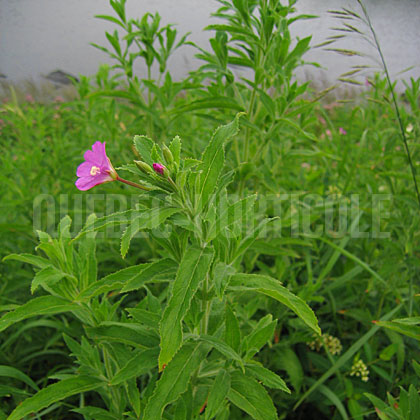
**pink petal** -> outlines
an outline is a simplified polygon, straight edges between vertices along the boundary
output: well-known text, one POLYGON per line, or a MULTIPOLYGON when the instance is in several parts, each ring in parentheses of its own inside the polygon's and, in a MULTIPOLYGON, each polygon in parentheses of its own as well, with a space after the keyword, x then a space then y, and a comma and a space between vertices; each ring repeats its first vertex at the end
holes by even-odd
POLYGON ((75 183, 76 186, 79 190, 84 191, 88 190, 92 188, 96 185, 95 181, 93 177, 80 177, 82 178, 78 178, 75 183))
POLYGON ((105 148, 105 144, 107 143, 101 143, 99 140, 92 145, 92 150, 87 150, 84 155, 84 159, 87 161, 92 163, 99 167, 103 167, 102 166, 107 164, 107 158, 105 148))
POLYGON ((91 176, 91 169, 93 165, 94 167, 93 163, 89 162, 83 162, 78 166, 76 174, 79 177, 84 177, 91 176))
POLYGON ((97 185, 102 184, 108 182, 115 181, 107 174, 100 174, 96 176, 83 176, 78 179, 75 184, 78 189, 82 191, 85 191, 90 189, 97 185))

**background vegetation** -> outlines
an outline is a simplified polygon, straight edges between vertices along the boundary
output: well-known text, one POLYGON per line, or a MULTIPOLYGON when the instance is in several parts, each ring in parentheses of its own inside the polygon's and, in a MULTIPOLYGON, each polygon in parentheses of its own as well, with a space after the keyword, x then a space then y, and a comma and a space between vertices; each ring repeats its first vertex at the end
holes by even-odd
MULTIPOLYGON (((96 75, 75 81, 76 99, 33 100, 33 96, 18 97, 12 88, 0 107, 1 177, 1 257, 18 253, 1 264, 0 273, 0 397, 0 419, 38 418, 53 419, 85 419, 152 418, 155 391, 161 399, 164 419, 272 419, 415 419, 420 411, 419 386, 419 205, 413 181, 420 163, 418 136, 420 116, 420 80, 407 81, 398 97, 400 121, 396 117, 389 80, 382 72, 366 79, 361 68, 352 69, 344 79, 357 84, 354 101, 331 101, 328 91, 318 92, 294 79, 295 68, 303 64, 312 39, 292 39, 289 29, 295 20, 312 18, 294 14, 293 2, 220 0, 219 23, 206 28, 213 33, 209 50, 196 50, 203 65, 182 81, 173 81, 167 65, 170 56, 193 42, 170 25, 163 26, 157 13, 134 19, 125 15, 124 0, 110 0, 115 15, 98 17, 115 23, 116 32, 106 34, 109 45, 97 46, 116 61, 114 67, 101 66, 96 75), (196 164, 205 172, 206 157, 218 138, 215 129, 234 121, 224 132, 224 167, 217 194, 227 194, 230 207, 257 194, 258 200, 250 206, 253 220, 275 219, 260 238, 256 228, 252 241, 246 242, 245 225, 227 246, 213 237, 214 263, 184 319, 184 334, 196 334, 213 346, 202 365, 193 367, 184 388, 170 392, 164 389, 164 369, 152 347, 122 333, 129 322, 157 346, 171 292, 157 277, 151 285, 123 293, 117 271, 141 265, 171 261, 166 271, 175 278, 174 264, 194 263, 196 255, 183 250, 207 239, 201 228, 212 220, 211 205, 204 206, 191 227, 184 219, 167 216, 173 231, 167 243, 148 225, 146 235, 133 237, 127 256, 122 259, 119 238, 98 237, 94 245, 83 238, 70 242, 63 232, 71 231, 73 237, 82 229, 90 213, 108 217, 111 203, 114 211, 132 209, 133 190, 116 183, 96 187, 92 195, 75 190, 75 170, 84 153, 96 140, 107 141, 107 153, 115 166, 128 170, 126 177, 162 187, 128 163, 146 155, 141 145, 133 151, 133 135, 147 135, 161 147, 181 135, 183 157, 172 169, 179 187, 181 170, 194 174, 196 164), (80 260, 74 276, 92 283, 84 302, 96 319, 72 309, 50 314, 41 304, 30 312, 27 302, 63 295, 39 278, 40 260, 31 259, 28 254, 53 261, 65 271, 72 254, 80 260), (303 313, 255 291, 240 289, 239 276, 225 270, 228 265, 240 273, 274 279, 313 309, 323 336, 315 335, 316 327, 303 313), (133 69, 137 61, 144 61, 148 74, 139 76, 133 69), (54 238, 54 249, 48 247, 49 240, 34 231, 34 225, 54 238), (96 291, 94 278, 106 279, 111 287, 96 291), (238 79, 232 69, 240 65, 248 76, 238 79), (79 375, 86 375, 106 382, 83 383, 79 375), (32 295, 34 271, 29 264, 35 264, 35 278, 41 287, 32 295), (129 363, 144 367, 128 377, 129 363), (86 261, 98 262, 91 279, 86 261), (38 390, 65 382, 48 394, 38 390), (231 290, 220 282, 232 277, 231 290), (178 242, 180 259, 171 246, 178 242)), ((334 12, 354 32, 367 21, 362 12, 343 10, 334 12)), ((188 341, 171 365, 188 366, 182 355, 196 351, 188 341)), ((195 198, 191 180, 200 175, 189 175, 185 189, 195 198)), ((154 210, 145 200, 139 199, 142 212, 154 210)))

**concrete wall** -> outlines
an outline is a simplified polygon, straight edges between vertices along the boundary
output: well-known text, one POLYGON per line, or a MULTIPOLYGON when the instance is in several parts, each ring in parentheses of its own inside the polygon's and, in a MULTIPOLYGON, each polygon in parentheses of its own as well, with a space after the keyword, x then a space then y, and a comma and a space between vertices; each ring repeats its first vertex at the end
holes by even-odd
MULTIPOLYGON (((0 70, 9 80, 16 81, 31 78, 36 79, 56 69, 60 69, 75 75, 95 73, 99 63, 107 61, 106 56, 101 52, 90 46, 90 42, 106 45, 104 30, 114 30, 115 25, 94 18, 94 14, 113 14, 107 0, 0 0, 0 70)), ((416 66, 411 71, 399 77, 420 77, 420 0, 365 0, 374 26, 377 31, 386 58, 393 75, 410 66, 416 66)), ((209 33, 201 31, 205 26, 213 21, 209 14, 217 9, 218 3, 214 0, 127 0, 127 14, 131 17, 139 17, 148 11, 161 13, 163 23, 176 23, 180 33, 192 32, 191 39, 204 48, 208 43, 209 33)), ((332 34, 330 27, 335 25, 327 14, 328 9, 344 6, 359 10, 356 0, 299 0, 297 6, 299 13, 318 14, 319 19, 295 23, 293 27, 296 34, 301 37, 313 34, 313 44, 321 42, 332 34)), ((322 79, 327 83, 333 83, 338 76, 357 61, 318 49, 310 52, 305 58, 321 64, 324 70, 320 71, 308 66, 305 71, 306 75, 315 79, 322 79)), ((176 78, 182 77, 190 70, 196 68, 199 63, 194 57, 194 50, 190 47, 184 47, 170 60, 170 67, 176 78)), ((341 47, 366 50, 365 46, 358 37, 340 44, 341 47)), ((374 50, 367 53, 376 56, 374 50)))

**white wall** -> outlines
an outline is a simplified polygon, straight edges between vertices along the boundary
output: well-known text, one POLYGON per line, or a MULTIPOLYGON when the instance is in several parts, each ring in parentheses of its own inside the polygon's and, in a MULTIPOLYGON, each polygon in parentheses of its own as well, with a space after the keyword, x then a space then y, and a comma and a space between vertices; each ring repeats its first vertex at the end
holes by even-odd
MULTIPOLYGON (((0 0, 0 72, 6 75, 8 79, 15 81, 31 78, 35 79, 59 68, 74 75, 95 73, 99 63, 107 61, 104 54, 90 46, 90 42, 106 45, 104 30, 114 30, 115 25, 93 18, 95 14, 112 14, 107 0, 0 0)), ((420 77, 420 0, 365 0, 390 68, 393 75, 410 66, 417 66, 402 77, 420 77)), ((164 23, 176 23, 181 34, 191 30, 191 39, 203 47, 207 45, 209 34, 201 30, 211 22, 210 13, 218 8, 218 3, 214 0, 127 0, 127 16, 139 17, 147 11, 158 11, 161 15, 164 23)), ((359 10, 356 0, 298 0, 298 12, 320 15, 319 19, 294 24, 295 33, 302 37, 313 33, 313 44, 324 41, 326 37, 332 34, 329 28, 335 24, 325 12, 329 9, 344 6, 359 10)), ((320 63, 324 69, 322 74, 310 67, 305 71, 315 78, 322 78, 331 83, 356 61, 351 59, 317 49, 310 52, 305 58, 320 63)), ((179 78, 198 65, 192 47, 184 47, 170 60, 170 66, 175 77, 179 78)), ((355 49, 364 49, 359 39, 355 38, 340 46, 355 49)))

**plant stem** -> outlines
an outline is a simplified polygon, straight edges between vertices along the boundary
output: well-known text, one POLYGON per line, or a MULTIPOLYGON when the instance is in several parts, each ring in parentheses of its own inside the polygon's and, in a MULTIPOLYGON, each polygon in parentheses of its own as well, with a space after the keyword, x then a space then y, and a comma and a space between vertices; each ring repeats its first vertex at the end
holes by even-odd
POLYGON ((208 328, 208 321, 209 319, 211 302, 208 299, 208 287, 209 285, 208 272, 204 281, 202 293, 203 293, 202 299, 203 298, 202 304, 203 303, 202 309, 204 313, 202 321, 201 332, 203 334, 207 334, 208 328))
POLYGON ((137 183, 131 182, 133 181, 126 180, 122 178, 117 175, 116 181, 117 180, 121 182, 139 189, 147 191, 150 191, 151 189, 145 186, 141 185, 137 183))
MULTIPOLYGON (((112 370, 110 362, 110 356, 106 348, 102 344, 102 350, 106 373, 107 374, 107 378, 109 381, 112 377, 112 370)), ((111 395, 111 400, 114 407, 115 413, 118 413, 119 405, 118 399, 118 395, 116 394, 116 390, 111 386, 109 386, 109 390, 111 395)))

